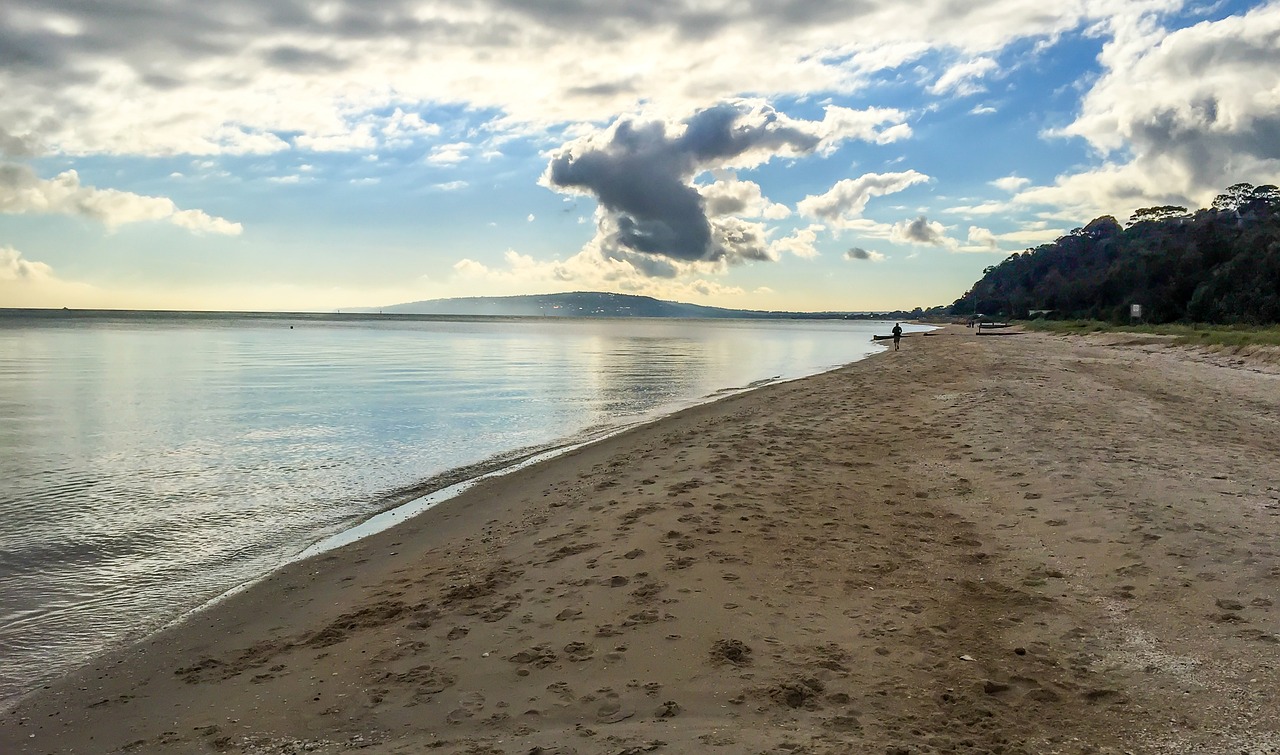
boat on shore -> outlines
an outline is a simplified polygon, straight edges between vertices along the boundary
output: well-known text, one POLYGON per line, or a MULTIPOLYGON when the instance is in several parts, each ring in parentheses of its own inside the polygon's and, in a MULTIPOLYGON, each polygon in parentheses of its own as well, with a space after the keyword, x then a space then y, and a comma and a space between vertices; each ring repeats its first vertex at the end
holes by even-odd
MULTIPOLYGON (((922 332, 918 333, 903 333, 901 337, 905 338, 911 335, 930 336, 935 334, 931 332, 922 332)), ((895 336, 889 335, 879 335, 877 334, 872 336, 872 340, 890 340, 895 336)))

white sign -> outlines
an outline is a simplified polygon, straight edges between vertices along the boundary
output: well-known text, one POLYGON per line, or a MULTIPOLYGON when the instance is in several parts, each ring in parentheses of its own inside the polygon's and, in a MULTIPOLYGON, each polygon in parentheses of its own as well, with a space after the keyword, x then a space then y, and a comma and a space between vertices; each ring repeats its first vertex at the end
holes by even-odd
POLYGON ((1130 310, 1130 314, 1132 319, 1141 319, 1142 315, 1142 305, 1138 304, 1131 304, 1130 310))

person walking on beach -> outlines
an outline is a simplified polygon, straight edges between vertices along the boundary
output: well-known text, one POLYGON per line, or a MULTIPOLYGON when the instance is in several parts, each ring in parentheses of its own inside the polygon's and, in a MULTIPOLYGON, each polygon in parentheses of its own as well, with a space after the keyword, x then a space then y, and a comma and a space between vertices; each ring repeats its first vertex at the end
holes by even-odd
POLYGON ((899 349, 900 340, 902 336, 902 329, 900 323, 896 323, 892 330, 893 340, 895 351, 899 349))

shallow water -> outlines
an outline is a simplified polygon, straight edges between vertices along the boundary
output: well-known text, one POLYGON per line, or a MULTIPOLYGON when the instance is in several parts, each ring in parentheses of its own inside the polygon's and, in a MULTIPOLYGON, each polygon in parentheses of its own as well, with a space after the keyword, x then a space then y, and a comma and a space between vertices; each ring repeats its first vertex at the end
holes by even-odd
POLYGON ((812 375, 877 351, 869 337, 887 326, 845 321, 502 319, 169 314, 29 316, 0 312, 0 647, 0 698, 12 696, 81 663, 104 649, 154 629, 237 584, 260 576, 319 540, 433 488, 501 466, 530 452, 580 440, 761 382, 812 375))

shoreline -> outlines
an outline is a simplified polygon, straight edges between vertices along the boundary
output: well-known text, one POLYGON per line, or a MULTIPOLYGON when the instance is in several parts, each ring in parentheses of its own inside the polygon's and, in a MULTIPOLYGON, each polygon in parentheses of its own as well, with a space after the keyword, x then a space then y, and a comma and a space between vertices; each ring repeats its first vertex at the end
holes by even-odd
MULTIPOLYGON (((615 437, 640 427, 664 421, 691 409, 770 386, 809 378, 844 368, 877 355, 873 353, 854 361, 812 374, 788 378, 777 376, 757 380, 743 387, 721 389, 671 411, 604 428, 589 428, 579 435, 555 441, 545 446, 522 449, 468 466, 451 470, 388 496, 388 500, 400 500, 409 495, 413 497, 377 511, 328 536, 316 541, 285 561, 281 566, 315 557, 395 527, 461 495, 475 485, 485 481, 517 473, 530 466, 553 460, 560 456, 615 437), (437 485, 438 480, 452 481, 437 485)), ((258 579, 229 591, 239 591, 258 579)))
MULTIPOLYGON (((786 378, 779 376, 760 379, 741 387, 720 389, 671 412, 599 429, 589 428, 580 435, 556 441, 545 446, 521 449, 464 467, 453 469, 386 496, 388 501, 401 500, 312 543, 280 563, 275 569, 237 585, 176 617, 155 629, 99 654, 105 656, 147 641, 152 635, 178 628, 229 599, 255 587, 280 569, 316 558, 403 525, 437 507, 451 502, 479 483, 518 473, 532 465, 541 464, 597 443, 603 442, 638 428, 661 422, 692 409, 770 386, 809 378, 844 368, 878 355, 874 352, 854 361, 812 374, 786 378)), ((10 710, 35 693, 34 689, 0 701, 0 715, 10 710)), ((94 658, 81 666, 93 666, 100 658, 94 658)), ((71 676, 81 669, 75 668, 63 676, 71 676)), ((55 683, 62 677, 48 681, 55 683)))
MULTIPOLYGON (((96 647, 90 656, 53 676, 42 676, 33 681, 36 686, 56 680, 109 653, 145 640, 154 633, 167 628, 234 594, 247 589, 284 565, 310 554, 327 541, 343 541, 352 530, 366 531, 370 520, 399 519, 396 510, 420 508, 422 499, 449 497, 449 491, 467 487, 479 480, 516 471, 530 462, 617 434, 637 425, 658 421, 672 413, 771 384, 804 378, 811 375, 790 376, 774 375, 745 384, 726 387, 707 394, 678 401, 663 409, 664 413, 654 410, 620 418, 611 424, 584 427, 570 435, 537 445, 513 449, 467 465, 450 469, 377 496, 369 512, 310 542, 304 539, 295 548, 285 549, 278 562, 267 571, 250 575, 237 582, 223 581, 228 587, 177 614, 165 616, 161 611, 149 617, 144 625, 140 624, 96 647)), ((0 711, 10 708, 38 687, 31 684, 21 685, 5 685, 4 695, 0 696, 0 711)), ((21 681, 25 669, 18 669, 7 678, 21 681)), ((820 368, 827 372, 845 365, 833 365, 820 368)))
POLYGON ((487 481, 388 530, 278 570, 238 595, 23 698, 0 717, 0 750, 7 752, 421 752, 579 752, 802 751, 1239 752, 1238 742, 1280 743, 1271 697, 1280 672, 1257 655, 1275 648, 1273 600, 1280 597, 1280 561, 1271 545, 1280 492, 1264 475, 1280 437, 1273 387, 1254 374, 1159 353, 1035 335, 1002 339, 972 339, 960 326, 827 372, 711 400, 487 481))

